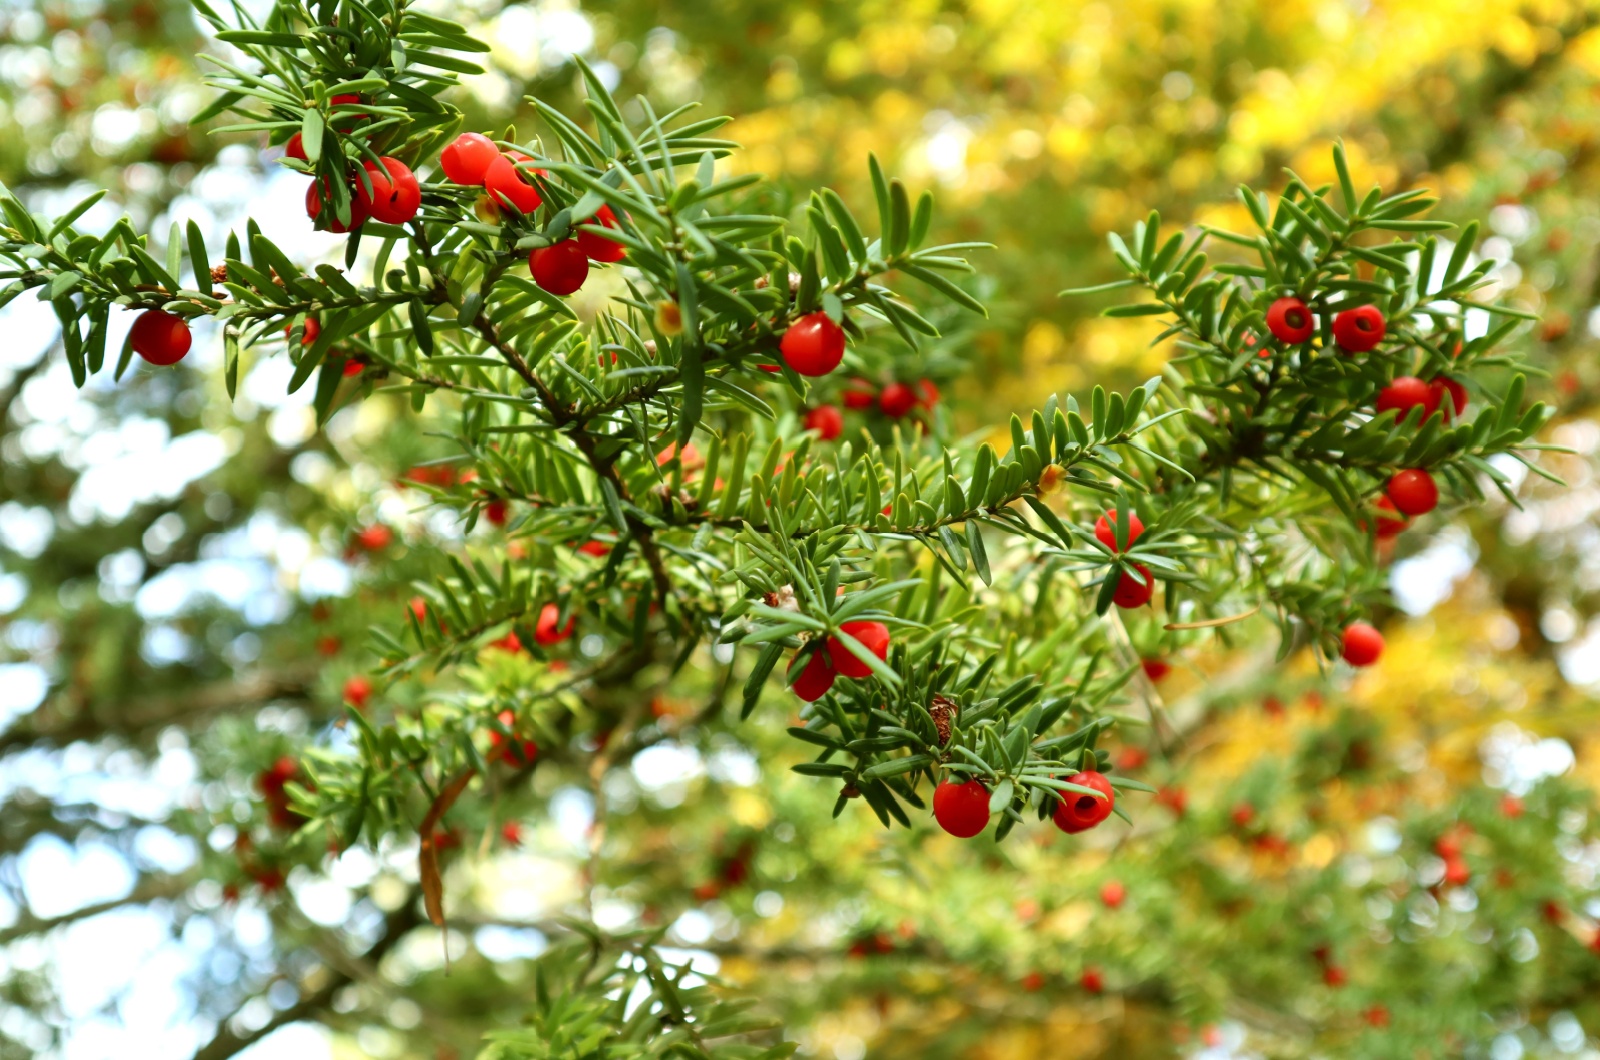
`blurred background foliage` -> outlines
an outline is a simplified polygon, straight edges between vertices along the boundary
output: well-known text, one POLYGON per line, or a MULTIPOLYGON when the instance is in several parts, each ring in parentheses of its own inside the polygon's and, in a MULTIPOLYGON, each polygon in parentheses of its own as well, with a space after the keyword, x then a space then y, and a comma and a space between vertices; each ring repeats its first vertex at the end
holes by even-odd
MULTIPOLYGON (((545 767, 495 820, 464 821, 447 885, 454 899, 449 976, 436 932, 416 928, 415 851, 352 852, 277 880, 263 820, 254 774, 330 727, 366 625, 400 613, 432 527, 388 481, 426 452, 407 421, 376 401, 324 436, 264 363, 229 407, 212 357, 74 394, 38 308, 14 302, 0 320, 0 1056, 227 1055, 262 1037, 255 1055, 470 1056, 484 1028, 516 1022, 554 916, 575 911, 611 928, 670 924, 669 941, 783 1015, 805 1055, 832 1057, 1454 1056, 1600 1055, 1600 848, 1593 819, 1600 661, 1600 359, 1600 5, 1578 1, 832 0, 813 2, 440 2, 493 46, 494 71, 470 79, 457 100, 475 129, 531 123, 526 93, 571 106, 581 54, 620 90, 733 114, 743 165, 866 203, 865 154, 941 194, 940 238, 987 239, 992 319, 949 345, 970 368, 945 391, 959 426, 978 431, 1056 391, 1145 379, 1167 356, 1140 321, 1098 318, 1099 301, 1055 292, 1114 278, 1103 237, 1158 207, 1168 222, 1243 226, 1235 184, 1278 185, 1283 166, 1324 181, 1330 138, 1343 137, 1360 182, 1436 188, 1445 218, 1487 217, 1498 283, 1515 303, 1544 315, 1523 337, 1562 411, 1550 437, 1575 451, 1550 463, 1572 488, 1524 485, 1524 508, 1490 504, 1407 532, 1389 558, 1398 605, 1384 662, 1356 681, 1329 680, 1298 659, 1279 666, 1248 629, 1229 645, 1133 625, 1134 644, 1174 665, 1129 708, 1167 719, 1162 740, 1127 727, 1119 753, 1164 794, 1085 842, 1044 831, 1001 849, 921 831, 889 837, 856 805, 832 822, 832 794, 790 773, 782 703, 741 727, 720 716, 715 671, 650 704, 656 744, 606 779, 545 767), (398 542, 367 557, 346 552, 352 529, 377 519, 402 528, 398 542)), ((208 102, 196 56, 215 47, 179 0, 5 0, 0 5, 0 179, 46 211, 101 186, 144 227, 195 216, 212 234, 287 201, 270 150, 184 124, 208 102)))

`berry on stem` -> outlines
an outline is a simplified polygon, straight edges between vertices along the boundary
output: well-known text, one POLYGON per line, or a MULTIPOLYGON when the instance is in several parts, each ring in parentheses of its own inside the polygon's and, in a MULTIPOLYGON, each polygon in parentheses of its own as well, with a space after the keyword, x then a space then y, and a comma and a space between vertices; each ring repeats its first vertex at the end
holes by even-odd
POLYGON ((186 355, 192 345, 192 337, 187 323, 180 317, 159 309, 149 309, 136 318, 130 331, 129 342, 133 351, 148 363, 158 366, 169 366, 176 363, 186 355))
POLYGON ((942 396, 938 387, 931 379, 923 378, 916 383, 917 405, 922 408, 930 410, 940 402, 942 396))
POLYGON ((559 626, 560 609, 558 605, 552 602, 544 605, 537 620, 535 628, 535 641, 542 646, 549 646, 565 641, 572 633, 575 625, 576 615, 570 616, 564 627, 559 626))
POLYGON ((388 546, 393 540, 393 532, 386 524, 377 523, 361 529, 354 535, 354 542, 357 547, 366 552, 372 552, 379 551, 388 546))
MULTIPOLYGON (((576 236, 579 246, 591 260, 604 263, 617 263, 624 259, 627 249, 622 243, 591 232, 579 231, 576 236)), ((612 228, 618 227, 617 220, 613 211, 609 206, 602 205, 591 220, 587 223, 612 228)))
POLYGON ((412 170, 404 163, 394 158, 385 156, 380 159, 382 167, 366 162, 365 169, 372 187, 369 211, 372 217, 382 223, 400 225, 411 221, 420 210, 420 186, 412 170))
POLYGON ((1370 666, 1378 660, 1384 648, 1384 640, 1381 633, 1374 627, 1367 623, 1358 621, 1350 624, 1343 630, 1341 654, 1345 661, 1353 666, 1360 667, 1370 666))
POLYGON ((863 410, 871 408, 877 401, 877 392, 870 382, 864 379, 857 377, 850 380, 841 395, 842 402, 847 409, 863 410))
POLYGON ((1105 798, 1097 798, 1089 794, 1064 791, 1058 792, 1059 802, 1053 814, 1053 821, 1062 831, 1073 835, 1096 827, 1112 814, 1115 803, 1114 790, 1108 778, 1099 772, 1091 770, 1078 773, 1066 778, 1067 782, 1102 792, 1105 798))
POLYGON ((817 431, 820 438, 825 441, 830 441, 838 437, 843 431, 843 415, 837 406, 823 405, 809 411, 804 418, 804 429, 817 431))
POLYGON ((908 386, 898 381, 886 386, 879 395, 878 402, 881 411, 892 418, 901 418, 917 408, 918 400, 916 393, 908 386))
POLYGON ((1080 985, 1087 993, 1100 994, 1104 989, 1103 973, 1097 968, 1092 966, 1084 970, 1080 979, 1080 985))
POLYGON ((313 180, 307 189, 305 204, 307 213, 316 226, 336 234, 342 234, 359 228, 367 219, 370 213, 369 200, 364 189, 357 183, 350 188, 350 214, 348 224, 339 221, 336 211, 330 210, 325 218, 323 214, 322 180, 313 180))
POLYGON ((343 687, 343 699, 359 711, 365 708, 373 692, 372 682, 366 676, 358 674, 348 678, 343 687))
MULTIPOLYGON (((302 333, 302 346, 311 346, 320 334, 320 323, 316 317, 306 317, 303 322, 302 333)), ((292 338, 293 324, 285 326, 284 331, 287 338, 292 338)))
POLYGON ((571 295, 582 287, 587 277, 589 269, 589 259, 575 239, 567 239, 548 247, 534 249, 529 256, 533 278, 540 287, 559 296, 571 295))
POLYGON ((932 796, 933 813, 938 824, 946 832, 959 838, 971 838, 981 833, 988 825, 990 793, 981 782, 974 780, 959 783, 952 780, 946 780, 938 785, 932 796))
MULTIPOLYGON (((809 653, 804 667, 798 676, 793 679, 791 688, 799 698, 807 702, 815 702, 830 690, 837 676, 829 651, 819 648, 809 653)), ((790 673, 801 658, 798 656, 790 665, 790 673)))
MULTIPOLYGON (((1405 530, 1409 525, 1409 520, 1403 516, 1397 518, 1380 514, 1376 521, 1376 536, 1381 539, 1386 539, 1394 537, 1405 530)), ((1394 504, 1386 494, 1378 498, 1374 506, 1382 511, 1393 512, 1397 511, 1394 504)))
POLYGON ((1154 580, 1150 569, 1143 565, 1136 565, 1136 573, 1127 571, 1122 573, 1113 597, 1113 601, 1119 608, 1130 609, 1141 607, 1149 603, 1153 596, 1154 588, 1154 580))
POLYGON ((1409 516, 1418 516, 1428 513, 1436 507, 1439 497, 1437 484, 1425 469, 1407 469, 1395 473, 1389 480, 1385 492, 1398 511, 1409 516))
POLYGON ((1380 343, 1386 334, 1386 322, 1381 312, 1373 305, 1364 305, 1340 312, 1335 316, 1332 327, 1334 339, 1338 346, 1347 352, 1358 353, 1370 351, 1380 343))
POLYGON ((440 163, 445 176, 453 183, 470 186, 483 186, 488 169, 501 155, 499 150, 489 138, 481 134, 468 132, 459 136, 441 152, 440 163))
POLYGON ((1376 401, 1376 411, 1380 414, 1393 408, 1398 414, 1397 419, 1404 419, 1412 407, 1423 407, 1422 419, 1430 417, 1438 406, 1439 394, 1431 385, 1415 376, 1400 376, 1380 391, 1376 401))
POLYGON ((838 367, 843 357, 845 346, 844 330, 823 312, 819 311, 808 314, 796 321, 785 331, 780 343, 780 352, 785 363, 799 375, 814 377, 826 375, 838 367))
MULTIPOLYGON (((520 767, 530 764, 538 757, 538 747, 536 742, 530 739, 519 739, 514 735, 509 738, 497 730, 491 728, 489 737, 490 741, 490 756, 513 766, 520 767)), ((498 712, 497 720, 509 732, 515 732, 515 713, 508 709, 498 712)))
POLYGON ((1156 658, 1146 658, 1141 660, 1141 665, 1147 677, 1153 682, 1159 682, 1171 672, 1171 664, 1162 659, 1156 658))
POLYGON ((542 198, 537 189, 517 167, 516 163, 530 160, 528 156, 515 152, 500 155, 490 163, 484 174, 483 185, 491 201, 500 207, 511 206, 525 215, 533 213, 542 203, 542 198))
POLYGON ((1440 376, 1431 381, 1429 385, 1435 406, 1444 408, 1447 419, 1458 418, 1464 413, 1469 401, 1469 397, 1466 387, 1460 382, 1448 376, 1440 376), (1444 401, 1447 394, 1450 400, 1444 401))
MULTIPOLYGON (((889 629, 885 624, 875 621, 854 621, 841 624, 840 631, 850 635, 881 660, 886 658, 891 638, 889 629)), ((871 675, 872 669, 854 654, 837 637, 829 636, 827 646, 837 672, 850 678, 865 678, 871 675)))
POLYGON ((1126 888, 1120 881, 1111 880, 1103 884, 1100 890, 1100 897, 1103 904, 1113 910, 1119 908, 1126 898, 1126 888))
MULTIPOLYGON (((1117 544, 1117 512, 1113 510, 1107 512, 1097 519, 1094 529, 1095 538, 1107 548, 1115 552, 1124 551, 1117 544)), ((1144 525, 1138 514, 1130 512, 1127 537, 1127 547, 1132 548, 1144 531, 1144 525)))
POLYGON ((1315 330, 1314 317, 1305 303, 1297 297, 1281 297, 1273 302, 1267 311, 1266 318, 1268 329, 1278 341, 1291 345, 1305 342, 1311 338, 1315 330))

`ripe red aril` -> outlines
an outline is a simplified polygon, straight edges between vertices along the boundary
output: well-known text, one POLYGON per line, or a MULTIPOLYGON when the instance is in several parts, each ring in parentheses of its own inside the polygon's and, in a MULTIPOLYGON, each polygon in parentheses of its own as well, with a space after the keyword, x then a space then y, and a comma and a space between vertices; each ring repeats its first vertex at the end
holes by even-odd
MULTIPOLYGON (((320 323, 316 317, 307 317, 303 322, 301 342, 303 346, 311 346, 320 334, 320 323)), ((293 324, 288 324, 284 329, 286 338, 292 338, 293 324)))
POLYGON ((491 139, 481 134, 469 132, 459 136, 441 152, 440 163, 445 176, 453 183, 470 186, 483 186, 488 169, 502 155, 491 139))
POLYGON ((1466 387, 1456 379, 1446 376, 1439 376, 1429 383, 1435 406, 1444 408, 1448 419, 1459 418, 1464 412, 1470 400, 1466 387))
POLYGON ((861 410, 871 408, 877 401, 877 392, 870 382, 858 377, 850 380, 842 392, 841 397, 842 402, 846 408, 861 410))
POLYGON ((1420 405, 1423 409, 1422 418, 1425 419, 1433 414, 1438 405, 1439 395, 1431 385, 1415 376, 1400 376, 1380 391, 1376 401, 1376 411, 1380 414, 1391 409, 1398 411, 1397 419, 1404 419, 1412 408, 1420 405))
POLYGON ((916 385, 918 407, 930 410, 940 402, 942 396, 938 387, 931 379, 923 378, 916 385))
POLYGON ((1357 353, 1370 351, 1380 343, 1386 334, 1386 322, 1381 312, 1374 305, 1364 305, 1342 311, 1335 316, 1332 328, 1335 341, 1340 348, 1348 352, 1357 353))
POLYGON ((308 161, 304 148, 303 137, 300 132, 296 132, 287 142, 284 149, 285 157, 296 159, 302 161, 308 161))
POLYGON ((1100 994, 1104 989, 1104 982, 1103 975, 1099 969, 1092 966, 1084 970, 1080 978, 1080 985, 1087 993, 1100 994))
POLYGON ((575 239, 566 239, 551 246, 534 249, 530 255, 530 264, 533 277, 540 287, 554 294, 562 296, 570 295, 580 289, 586 280, 589 269, 589 259, 575 239))
POLYGON ((372 552, 378 551, 388 546, 393 540, 393 532, 386 524, 378 523, 359 530, 354 536, 354 544, 363 551, 372 552))
POLYGON ((1230 818, 1236 827, 1242 829, 1248 828, 1253 823, 1255 816, 1255 810, 1253 806, 1247 803, 1240 803, 1234 807, 1230 813, 1230 818))
POLYGON ((565 640, 572 634, 577 616, 570 616, 564 627, 559 626, 560 608, 553 602, 544 605, 536 622, 535 631, 535 641, 542 646, 550 646, 565 640))
POLYGON ((490 164, 484 174, 483 185, 490 198, 496 205, 513 207, 523 214, 531 214, 542 204, 542 198, 537 189, 517 167, 516 163, 530 161, 527 156, 517 152, 499 155, 490 164))
POLYGON ((135 320, 130 331, 129 342, 133 351, 150 364, 158 366, 169 366, 176 363, 186 355, 192 345, 192 337, 187 323, 180 317, 159 309, 149 309, 140 314, 135 320))
MULTIPOLYGON (((1395 517, 1380 514, 1376 521, 1376 536, 1382 540, 1396 536, 1407 528, 1409 524, 1409 520, 1403 516, 1395 517)), ((1397 511, 1394 504, 1387 495, 1382 495, 1377 500, 1374 506, 1382 511, 1393 512, 1397 511)))
POLYGON ((1524 801, 1516 795, 1508 794, 1503 795, 1500 804, 1500 811, 1503 816, 1509 819, 1515 819, 1521 817, 1525 811, 1524 801))
POLYGON ((578 547, 577 552, 596 558, 605 558, 610 554, 611 546, 598 540, 591 540, 578 547))
POLYGON ((1266 318, 1268 328, 1275 338, 1286 344, 1298 344, 1309 340, 1315 332, 1315 319, 1305 303, 1297 297, 1281 297, 1273 302, 1267 311, 1266 318))
MULTIPOLYGON (((854 621, 841 624, 840 630, 854 638, 879 659, 886 659, 891 638, 889 629, 885 624, 875 621, 854 621)), ((872 669, 849 650, 837 637, 829 636, 827 646, 835 668, 842 675, 854 678, 864 678, 871 675, 872 669)))
POLYGON ((371 697, 373 690, 372 682, 366 676, 357 674, 348 678, 343 687, 343 699, 358 710, 364 709, 371 697))
POLYGON ((780 342, 780 352, 785 363, 798 374, 813 377, 823 376, 837 368, 843 357, 845 346, 844 330, 823 312, 819 311, 807 315, 794 322, 784 333, 780 342))
POLYGON ((1068 791, 1058 791, 1059 802, 1053 814, 1053 822, 1064 832, 1074 834, 1096 827, 1112 814, 1115 803, 1115 794, 1109 779, 1098 771, 1088 770, 1066 777, 1067 782, 1101 792, 1106 797, 1098 798, 1088 794, 1068 791))
POLYGON ((420 210, 420 185, 411 169, 398 159, 385 156, 380 159, 382 168, 370 162, 365 163, 365 169, 372 188, 369 209, 371 217, 385 224, 399 225, 411 221, 420 210))
POLYGON ((899 418, 908 414, 917 407, 918 401, 917 394, 911 387, 899 382, 893 382, 884 387, 878 398, 879 407, 884 414, 893 418, 899 418))
POLYGON ((502 498, 493 498, 484 505, 483 512, 486 519, 493 525, 497 527, 503 527, 508 519, 508 502, 502 498))
POLYGON ((1130 609, 1141 607, 1149 603, 1153 596, 1154 588, 1154 580, 1150 569, 1143 565, 1136 565, 1136 572, 1122 572, 1112 600, 1119 608, 1130 609))
POLYGON ((1164 660, 1157 658, 1146 658, 1141 661, 1144 672, 1152 682, 1159 682, 1170 673, 1171 665, 1164 660))
POLYGON ((491 729, 489 734, 491 759, 497 759, 513 766, 519 767, 531 764, 538 756, 538 746, 532 739, 520 739, 515 736, 515 713, 508 709, 498 712, 497 720, 507 731, 514 734, 509 738, 496 729, 491 729))
POLYGON ((804 420, 804 427, 808 430, 816 430, 823 441, 830 441, 838 437, 843 431, 843 417, 839 407, 831 405, 823 405, 809 411, 804 420))
POLYGON ((1100 898, 1104 905, 1111 909, 1118 909, 1126 897, 1126 888, 1120 881, 1111 880, 1103 884, 1100 890, 1100 898))
POLYGON ((1377 661, 1381 655, 1384 647, 1384 640, 1381 633, 1374 627, 1367 623, 1358 621, 1350 624, 1343 630, 1341 656, 1352 666, 1363 667, 1371 665, 1377 661))
MULTIPOLYGON (((1122 549, 1117 545, 1117 512, 1113 510, 1107 512, 1097 519, 1094 529, 1095 538, 1107 548, 1119 553, 1122 549)), ((1144 531, 1144 525, 1138 514, 1130 512, 1127 537, 1127 547, 1132 548, 1144 531)))
POLYGON ((1443 877, 1443 883, 1452 886, 1464 886, 1470 882, 1471 875, 1470 869, 1465 862, 1457 858, 1450 858, 1445 861, 1443 877))
POLYGON ((974 780, 959 782, 947 780, 938 785, 932 796, 933 813, 938 824, 947 833, 960 838, 971 838, 981 833, 988 824, 990 793, 981 782, 974 780))
POLYGON ((1347 982, 1347 974, 1343 968, 1337 965, 1329 964, 1323 971, 1323 982, 1331 988, 1340 988, 1347 982))
MULTIPOLYGON (((622 243, 591 232, 579 231, 576 236, 579 246, 591 260, 604 263, 617 263, 624 259, 627 249, 622 243)), ((618 228, 616 216, 610 207, 603 205, 587 223, 612 228, 618 228)))
POLYGON ((364 189, 357 183, 350 188, 350 216, 348 224, 339 221, 336 211, 330 209, 323 217, 322 180, 313 180, 306 190, 306 212, 317 226, 337 234, 345 233, 360 227, 370 216, 369 200, 364 189))
POLYGON ((1396 473, 1390 478, 1385 491, 1397 510, 1408 516, 1420 516, 1436 508, 1439 497, 1437 484, 1427 471, 1420 469, 1406 469, 1396 473))
MULTIPOLYGON (((830 690, 837 676, 829 651, 819 647, 805 656, 805 666, 791 684, 791 688, 799 698, 807 702, 815 702, 830 690)), ((802 657, 797 656, 790 666, 790 673, 802 657)))

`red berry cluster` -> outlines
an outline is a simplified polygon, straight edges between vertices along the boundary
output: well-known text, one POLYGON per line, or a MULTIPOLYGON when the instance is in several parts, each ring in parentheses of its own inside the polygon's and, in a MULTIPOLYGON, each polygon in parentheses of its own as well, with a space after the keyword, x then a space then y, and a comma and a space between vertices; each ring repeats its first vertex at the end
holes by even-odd
MULTIPOLYGON (((960 838, 973 838, 986 828, 990 817, 990 792, 980 780, 972 779, 961 782, 951 779, 938 784, 933 795, 933 812, 936 821, 945 832, 960 838)), ((1096 827, 1112 814, 1115 803, 1115 793, 1109 779, 1096 770, 1087 770, 1068 777, 1067 782, 1101 792, 1103 799, 1087 793, 1060 792, 1052 818, 1057 827, 1068 834, 1076 834, 1096 827)), ((1113 891, 1106 902, 1113 907, 1121 902, 1123 892, 1113 891)))
POLYGON ((283 756, 257 776, 257 786, 262 793, 268 809, 268 817, 273 827, 286 830, 298 827, 305 819, 290 807, 286 786, 289 781, 298 781, 308 787, 310 782, 301 777, 298 765, 292 757, 283 756))
MULTIPOLYGON (((790 672, 805 658, 805 664, 798 676, 791 676, 791 687, 798 696, 808 702, 814 702, 828 692, 839 675, 859 679, 871 676, 871 668, 854 654, 836 636, 829 636, 823 644, 810 651, 809 656, 799 654, 790 665, 790 672)), ((886 659, 891 638, 887 625, 876 621, 864 620, 843 623, 839 629, 854 638, 881 660, 886 659)))
MULTIPOLYGON (((1373 305, 1363 305, 1339 311, 1334 316, 1330 327, 1336 346, 1348 353, 1364 353, 1376 348, 1387 334, 1387 323, 1381 311, 1373 305)), ((1309 341, 1315 335, 1316 323, 1312 310, 1301 298, 1291 296, 1277 298, 1269 307, 1266 314, 1267 328, 1276 340, 1286 345, 1298 345, 1309 341)))
MULTIPOLYGON (((537 186, 520 164, 533 161, 526 155, 515 151, 502 152, 489 138, 477 133, 464 133, 444 149, 439 159, 446 178, 459 185, 484 187, 489 204, 496 210, 510 208, 522 215, 533 214, 544 201, 537 186)), ((561 297, 579 291, 587 279, 590 261, 617 264, 627 255, 625 245, 591 232, 580 232, 576 236, 530 251, 529 264, 535 282, 542 288, 561 297)), ((609 206, 602 206, 589 223, 607 228, 618 228, 617 216, 609 206)), ((543 170, 538 170, 538 177, 548 176, 543 170)))
MULTIPOLYGON (((491 761, 497 760, 517 768, 532 764, 537 758, 539 749, 535 740, 519 738, 514 735, 508 738, 497 729, 491 729, 489 735, 489 757, 491 761)), ((508 709, 498 712, 497 720, 507 731, 515 733, 515 713, 508 709)))

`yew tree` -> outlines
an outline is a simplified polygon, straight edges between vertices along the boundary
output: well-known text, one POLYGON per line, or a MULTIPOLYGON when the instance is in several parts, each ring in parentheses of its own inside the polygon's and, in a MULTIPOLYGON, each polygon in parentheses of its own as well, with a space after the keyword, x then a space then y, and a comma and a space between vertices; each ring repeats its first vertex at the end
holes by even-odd
MULTIPOLYGON (((1502 345, 1530 315, 1489 298, 1491 262, 1475 255, 1476 229, 1428 219, 1429 194, 1358 188, 1335 144, 1336 184, 1316 187, 1290 173, 1278 194, 1240 189, 1254 229, 1165 231, 1154 212, 1108 247, 1127 278, 1068 296, 1113 299, 1108 316, 1145 317, 1172 354, 1163 373, 1131 391, 1052 396, 991 434, 956 437, 943 402, 983 296, 981 244, 938 242, 934 203, 868 161, 875 201, 860 213, 827 187, 803 197, 741 170, 719 119, 616 98, 586 65, 581 114, 533 101, 538 129, 466 130, 447 93, 487 48, 447 19, 382 0, 275 4, 264 19, 194 3, 234 58, 214 58, 216 99, 197 122, 232 113, 226 133, 262 136, 306 182, 306 226, 345 235, 341 261, 296 261, 252 224, 211 247, 194 224, 150 237, 125 220, 98 234, 75 227, 98 195, 57 217, 39 217, 0 189, 0 302, 35 296, 55 309, 73 379, 168 371, 199 342, 221 343, 228 391, 263 358, 288 359, 290 392, 310 387, 319 424, 381 401, 407 417, 389 479, 425 517, 399 532, 358 502, 336 529, 359 572, 356 590, 331 606, 344 628, 369 627, 365 649, 339 658, 343 718, 291 742, 239 729, 216 773, 252 795, 251 815, 195 810, 205 872, 230 900, 280 901, 290 872, 321 874, 348 849, 417 851, 416 889, 387 910, 359 959, 376 962, 411 933, 449 924, 448 862, 518 840, 516 820, 544 804, 536 778, 553 770, 595 782, 589 886, 598 886, 608 852, 603 778, 673 732, 661 702, 693 699, 693 720, 783 729, 810 759, 793 768, 836 797, 832 814, 1001 841, 1032 829, 1116 829, 1148 808, 1153 787, 1114 763, 1103 742, 1142 729, 1157 747, 1177 735, 1144 691, 1181 650, 1271 624, 1283 658, 1306 652, 1326 668, 1370 665, 1382 654, 1387 582, 1376 556, 1415 520, 1510 489, 1504 457, 1533 469, 1545 415, 1502 345)), ((559 923, 517 1019, 483 1026, 487 1057, 621 1055, 785 1056, 795 1049, 752 1004, 663 955, 656 926, 601 931, 585 898, 559 923)), ((306 960, 288 973, 298 997, 271 1026, 324 1009, 349 973, 306 960)), ((228 1056, 258 1035, 224 1027, 202 1056, 228 1056)))

